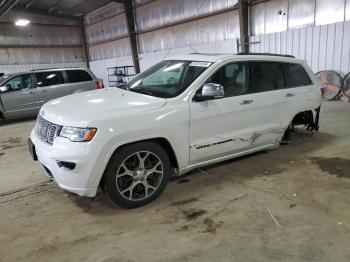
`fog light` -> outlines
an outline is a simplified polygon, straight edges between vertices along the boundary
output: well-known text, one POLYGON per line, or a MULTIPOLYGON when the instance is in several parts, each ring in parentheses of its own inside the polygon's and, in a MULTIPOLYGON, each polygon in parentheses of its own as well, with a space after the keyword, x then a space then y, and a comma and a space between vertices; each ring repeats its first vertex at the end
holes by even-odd
POLYGON ((60 168, 64 168, 70 170, 74 170, 76 166, 76 164, 72 162, 62 161, 57 161, 57 163, 60 168))

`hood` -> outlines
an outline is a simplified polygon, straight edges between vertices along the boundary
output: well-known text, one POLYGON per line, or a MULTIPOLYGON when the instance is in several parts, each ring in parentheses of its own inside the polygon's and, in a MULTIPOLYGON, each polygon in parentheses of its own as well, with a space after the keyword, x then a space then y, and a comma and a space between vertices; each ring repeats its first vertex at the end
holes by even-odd
POLYGON ((47 102, 40 111, 40 115, 49 121, 59 125, 82 127, 87 127, 91 122, 102 119, 106 119, 129 114, 133 114, 156 109, 166 104, 166 99, 149 96, 124 90, 117 88, 105 88, 107 89, 102 89, 79 93, 63 97, 47 102))

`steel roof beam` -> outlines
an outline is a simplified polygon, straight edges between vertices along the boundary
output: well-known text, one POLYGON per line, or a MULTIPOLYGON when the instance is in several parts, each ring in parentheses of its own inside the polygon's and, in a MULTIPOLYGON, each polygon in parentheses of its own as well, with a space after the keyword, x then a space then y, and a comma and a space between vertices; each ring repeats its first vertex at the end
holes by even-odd
POLYGON ((6 2, 5 2, 1 8, 0 11, 0 19, 2 18, 18 4, 20 0, 10 0, 6 2))

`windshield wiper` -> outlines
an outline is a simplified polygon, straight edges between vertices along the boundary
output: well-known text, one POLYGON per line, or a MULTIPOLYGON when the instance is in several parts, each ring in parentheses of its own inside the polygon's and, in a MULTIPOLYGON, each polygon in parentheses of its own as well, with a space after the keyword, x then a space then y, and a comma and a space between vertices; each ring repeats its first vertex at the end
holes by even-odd
POLYGON ((151 96, 155 96, 150 92, 145 90, 139 87, 137 88, 130 88, 126 90, 130 91, 135 92, 151 96))
POLYGON ((126 83, 122 83, 122 84, 117 86, 117 88, 119 88, 125 90, 129 90, 130 89, 126 83))

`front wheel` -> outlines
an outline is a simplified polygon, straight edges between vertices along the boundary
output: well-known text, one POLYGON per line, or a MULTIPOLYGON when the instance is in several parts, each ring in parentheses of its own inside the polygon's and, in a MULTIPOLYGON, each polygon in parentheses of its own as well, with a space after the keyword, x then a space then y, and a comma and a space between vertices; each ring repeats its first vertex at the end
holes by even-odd
POLYGON ((104 175, 104 182, 105 192, 115 204, 125 208, 133 208, 142 206, 156 199, 162 192, 165 188, 170 176, 171 171, 169 158, 166 152, 159 144, 152 142, 141 142, 126 146, 117 151, 112 157, 104 175))

